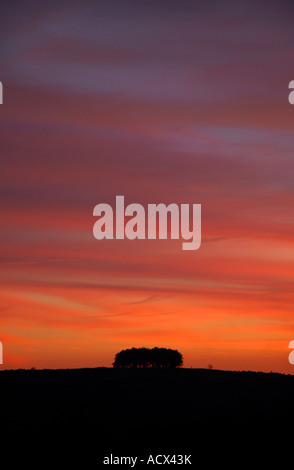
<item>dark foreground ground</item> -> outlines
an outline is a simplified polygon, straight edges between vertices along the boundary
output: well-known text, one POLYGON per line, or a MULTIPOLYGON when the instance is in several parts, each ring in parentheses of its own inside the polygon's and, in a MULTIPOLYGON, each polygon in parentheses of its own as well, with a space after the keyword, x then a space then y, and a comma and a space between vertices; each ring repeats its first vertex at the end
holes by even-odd
MULTIPOLYGON (((59 370, 24 370, 0 372, 1 408, 0 412, 2 432, 0 458, 8 457, 8 468, 41 468, 67 469, 110 468, 102 463, 105 456, 136 456, 144 460, 150 454, 191 454, 192 465, 182 465, 182 468, 206 468, 224 466, 235 469, 265 467, 268 463, 279 468, 291 464, 294 445, 294 376, 270 373, 236 372, 194 369, 158 370, 125 370, 99 368, 93 369, 59 370)), ((143 463, 137 463, 135 469, 145 468, 143 463)), ((127 465, 116 465, 115 468, 131 468, 127 465)), ((164 468, 171 468, 174 464, 166 464, 164 468)), ((154 468, 159 466, 150 464, 147 468, 154 468)))

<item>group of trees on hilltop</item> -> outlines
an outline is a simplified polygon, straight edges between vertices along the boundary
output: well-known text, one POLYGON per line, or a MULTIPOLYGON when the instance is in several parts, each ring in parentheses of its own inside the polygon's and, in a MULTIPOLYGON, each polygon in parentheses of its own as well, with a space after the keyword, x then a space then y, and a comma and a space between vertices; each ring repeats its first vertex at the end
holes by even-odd
POLYGON ((179 367, 183 365, 183 359, 182 355, 179 351, 171 349, 155 347, 151 349, 147 348, 135 348, 123 350, 116 354, 114 364, 113 362, 113 367, 140 368, 174 368, 179 367))

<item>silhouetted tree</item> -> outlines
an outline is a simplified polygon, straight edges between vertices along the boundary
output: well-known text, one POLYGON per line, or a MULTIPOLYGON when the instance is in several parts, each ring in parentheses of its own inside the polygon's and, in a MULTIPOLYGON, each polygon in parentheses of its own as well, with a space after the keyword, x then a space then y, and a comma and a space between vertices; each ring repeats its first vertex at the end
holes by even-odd
POLYGON ((171 349, 155 347, 151 349, 147 348, 135 348, 123 350, 116 354, 115 359, 113 363, 113 367, 125 367, 144 368, 148 367, 157 368, 174 368, 179 367, 183 365, 183 359, 182 355, 179 351, 171 349))

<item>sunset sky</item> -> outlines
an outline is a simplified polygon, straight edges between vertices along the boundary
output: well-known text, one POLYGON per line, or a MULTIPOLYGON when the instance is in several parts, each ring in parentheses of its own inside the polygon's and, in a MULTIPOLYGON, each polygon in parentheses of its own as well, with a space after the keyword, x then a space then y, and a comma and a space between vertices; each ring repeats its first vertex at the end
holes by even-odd
POLYGON ((0 79, 4 90, 4 103, 0 106, 1 204, 0 338, 4 352, 2 368, 65 368, 111 366, 116 352, 129 347, 172 347, 183 353, 185 367, 206 367, 210 364, 217 369, 274 371, 294 374, 294 366, 288 363, 288 345, 294 336, 294 108, 288 101, 288 84, 294 77, 294 11, 290 1, 109 1, 1 1, 0 79), (96 240, 93 235, 93 209, 98 202, 115 206, 115 195, 124 195, 127 203, 177 203, 202 204, 202 244, 198 251, 182 251, 181 240, 96 240))

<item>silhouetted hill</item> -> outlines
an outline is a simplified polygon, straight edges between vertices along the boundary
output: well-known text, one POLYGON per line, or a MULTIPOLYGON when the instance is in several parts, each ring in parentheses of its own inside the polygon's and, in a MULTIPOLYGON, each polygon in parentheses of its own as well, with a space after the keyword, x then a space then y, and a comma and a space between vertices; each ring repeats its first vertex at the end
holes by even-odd
MULTIPOLYGON (((190 453, 197 468, 205 458, 206 465, 224 463, 235 468, 244 463, 264 466, 267 460, 281 464, 291 447, 291 426, 294 421, 294 376, 271 373, 237 372, 197 369, 154 370, 148 369, 120 369, 96 368, 90 369, 58 370, 21 370, 0 372, 1 402, 1 427, 4 432, 4 440, 1 444, 1 454, 8 453, 11 467, 20 463, 25 467, 40 468, 46 463, 51 463, 56 468, 93 468, 109 468, 102 464, 102 457, 112 453, 119 456, 137 455, 143 458, 152 453, 171 454, 190 453)), ((135 468, 143 468, 143 464, 138 463, 135 468)))

